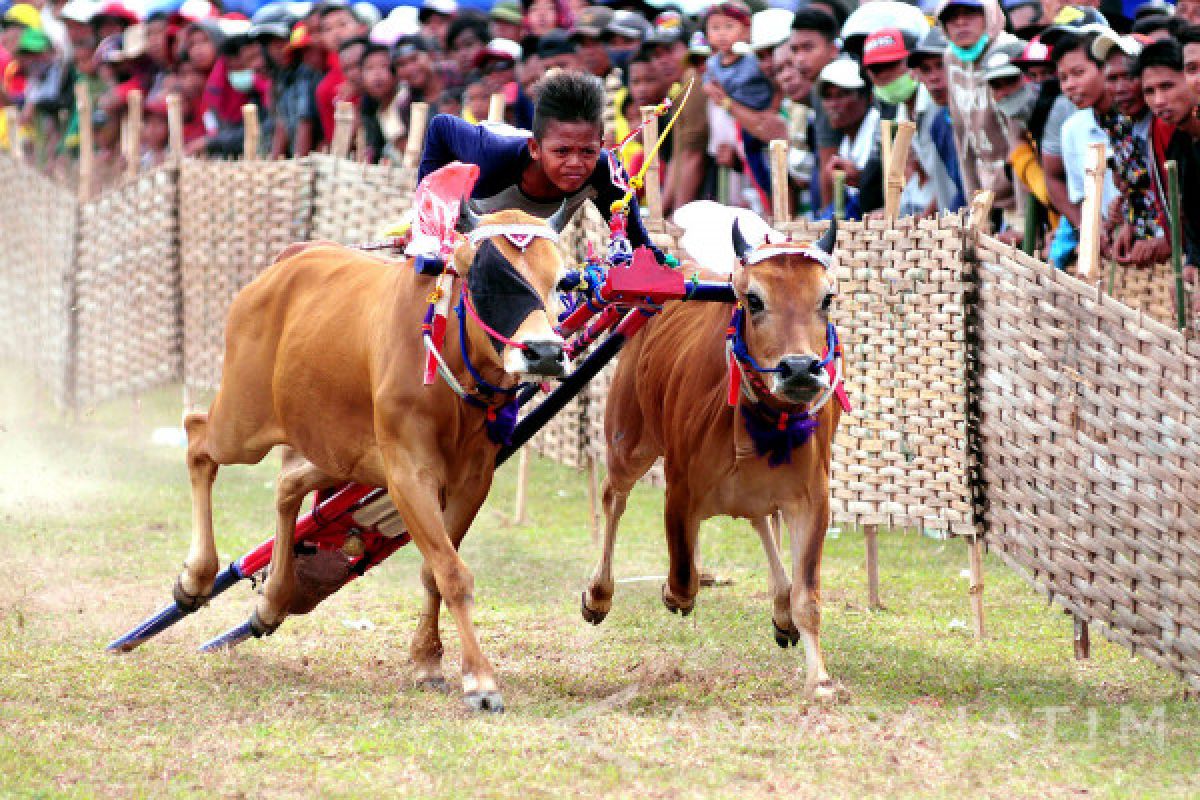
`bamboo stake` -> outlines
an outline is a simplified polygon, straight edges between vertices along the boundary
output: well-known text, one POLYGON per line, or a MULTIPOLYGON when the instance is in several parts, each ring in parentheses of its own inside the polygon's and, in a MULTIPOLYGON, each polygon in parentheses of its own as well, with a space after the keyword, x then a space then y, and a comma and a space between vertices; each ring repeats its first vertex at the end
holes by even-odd
POLYGON ((125 143, 126 173, 128 178, 136 178, 140 168, 140 142, 142 122, 143 95, 141 91, 136 89, 130 91, 127 98, 126 135, 125 143))
POLYGON ((983 594, 984 590, 983 569, 982 537, 973 534, 969 539, 968 546, 970 581, 969 590, 970 602, 974 624, 975 636, 976 640, 983 640, 986 636, 984 617, 983 594))
POLYGON ((514 508, 513 524, 522 526, 526 521, 527 491, 529 468, 529 451, 528 447, 521 447, 518 456, 518 472, 514 508))
POLYGON ((622 87, 622 81, 618 70, 610 70, 605 80, 605 93, 606 101, 603 114, 604 126, 604 142, 606 147, 616 147, 616 109, 615 96, 622 87))
POLYGON ((1183 256, 1180 218, 1181 198, 1177 163, 1173 160, 1166 163, 1169 199, 1168 206, 1172 265, 1175 277, 1175 295, 1178 327, 1182 331, 1188 330, 1188 312, 1187 295, 1183 277, 1183 256))
POLYGON ((92 122, 93 111, 91 98, 85 83, 80 82, 75 85, 75 94, 78 113, 79 141, 79 173, 78 198, 82 203, 90 199, 95 165, 94 152, 94 134, 92 122))
POLYGON ((504 121, 506 105, 504 96, 500 93, 495 93, 490 96, 487 121, 495 123, 499 123, 504 121))
POLYGON ((1038 221, 1041 202, 1031 193, 1026 193, 1025 198, 1025 227, 1022 248, 1027 255, 1033 256, 1036 249, 1038 221))
POLYGON ((173 163, 177 164, 184 159, 185 151, 182 98, 178 93, 171 93, 166 97, 168 125, 168 142, 170 158, 173 163))
POLYGON ((1076 615, 1072 614, 1073 622, 1073 647, 1076 660, 1086 660, 1090 659, 1090 634, 1087 621, 1076 615))
POLYGON ((16 107, 10 105, 2 111, 6 116, 6 125, 9 138, 9 148, 13 158, 18 161, 23 161, 24 154, 21 146, 20 135, 20 124, 18 111, 16 107))
POLYGON ((774 224, 778 228, 785 226, 790 220, 789 194, 788 155, 788 142, 784 140, 772 140, 769 145, 770 159, 771 200, 774 224))
POLYGON ((864 528, 866 559, 866 566, 868 589, 868 605, 871 610, 879 610, 883 608, 880 596, 878 565, 878 524, 866 524, 864 528))
POLYGON ((241 107, 244 125, 243 159, 247 161, 257 160, 259 151, 260 131, 257 107, 253 104, 246 104, 241 107))
POLYGON ((416 102, 412 104, 410 114, 409 129, 402 166, 406 169, 416 169, 419 163, 424 141, 429 111, 428 103, 416 102))
POLYGON ((886 161, 885 194, 885 217, 894 223, 899 214, 901 196, 906 182, 905 175, 912 138, 915 133, 915 125, 909 121, 899 122, 891 147, 890 160, 886 161))
POLYGON ((989 217, 994 200, 994 193, 990 190, 982 190, 977 192, 971 201, 968 222, 968 227, 980 232, 986 232, 989 224, 989 217))
POLYGON ((881 162, 882 168, 885 174, 891 162, 891 157, 893 146, 893 139, 895 122, 892 120, 883 120, 880 124, 881 156, 881 162))
POLYGON ((335 111, 335 128, 331 147, 332 155, 340 159, 347 159, 353 138, 353 132, 355 120, 355 113, 353 104, 349 102, 339 102, 335 111))
POLYGON ((845 214, 846 202, 846 190, 845 173, 843 170, 835 169, 832 174, 833 179, 834 209, 834 217, 838 220, 844 220, 846 216, 845 214))
MULTIPOLYGON (((645 191, 646 205, 649 211, 648 229, 657 232, 663 229, 663 213, 661 191, 661 159, 655 156, 645 176, 645 191)), ((642 119, 644 123, 643 138, 645 157, 649 158, 659 138, 658 116, 654 113, 655 106, 649 105, 641 108, 642 119)))
POLYGON ((1106 145, 1102 143, 1089 144, 1089 149, 1085 171, 1085 194, 1081 214, 1081 225, 1077 269, 1079 278, 1086 278, 1099 268, 1101 228, 1101 213, 1102 209, 1104 180, 1106 169, 1106 145))

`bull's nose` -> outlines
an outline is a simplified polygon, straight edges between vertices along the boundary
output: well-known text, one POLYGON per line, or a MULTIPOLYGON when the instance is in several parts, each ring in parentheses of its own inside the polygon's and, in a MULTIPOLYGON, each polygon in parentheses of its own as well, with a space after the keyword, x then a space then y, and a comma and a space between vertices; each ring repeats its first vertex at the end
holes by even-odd
POLYGON ((780 382, 784 385, 798 387, 815 386, 819 383, 824 371, 819 358, 814 355, 790 355, 782 358, 778 365, 780 382))
POLYGON ((528 341, 523 343, 525 346, 524 353, 527 364, 527 371, 531 374, 542 376, 553 377, 561 376, 564 372, 563 343, 556 341, 528 341))

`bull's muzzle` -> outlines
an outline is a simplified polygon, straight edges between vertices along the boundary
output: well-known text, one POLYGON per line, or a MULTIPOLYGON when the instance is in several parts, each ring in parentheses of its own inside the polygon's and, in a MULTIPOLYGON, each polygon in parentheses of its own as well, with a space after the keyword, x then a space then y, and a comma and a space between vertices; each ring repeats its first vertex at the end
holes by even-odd
POLYGON ((563 341, 523 341, 524 347, 520 352, 525 362, 524 369, 520 371, 530 375, 545 377, 561 377, 565 370, 565 361, 563 345, 563 341))
POLYGON ((779 362, 775 380, 774 393, 792 402, 801 403, 810 402, 829 387, 829 376, 818 355, 789 355, 782 358, 779 362))

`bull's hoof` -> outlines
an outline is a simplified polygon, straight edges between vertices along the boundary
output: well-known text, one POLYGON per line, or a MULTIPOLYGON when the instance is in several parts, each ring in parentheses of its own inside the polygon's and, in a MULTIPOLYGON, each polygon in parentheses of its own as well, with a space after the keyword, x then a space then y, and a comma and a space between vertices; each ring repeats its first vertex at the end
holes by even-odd
POLYGON ((489 691, 476 691, 465 694, 464 699, 466 704, 472 711, 481 712, 499 713, 504 711, 504 704, 500 692, 496 690, 489 691))
POLYGON ((172 588, 172 598, 180 610, 186 614, 191 614, 207 605, 211 597, 211 594, 206 594, 192 595, 185 590, 182 583, 182 575, 177 577, 172 588))
POLYGON ((581 597, 581 614, 584 620, 593 625, 598 625, 602 623, 606 617, 608 612, 604 612, 591 609, 587 604, 587 592, 585 589, 581 597))
POLYGON ((694 608, 694 602, 686 606, 679 604, 672 599, 668 593, 667 585, 664 583, 662 587, 662 601, 665 607, 673 614, 680 614, 685 617, 690 615, 694 608))
POLYGON ((814 701, 824 703, 831 703, 837 700, 841 691, 837 683, 830 679, 826 679, 816 683, 807 689, 808 696, 814 701))
POLYGON ((252 610, 249 622, 250 634, 256 638, 261 638, 272 635, 278 628, 282 622, 282 620, 273 624, 266 623, 260 616, 257 607, 252 610))
POLYGON ((775 641, 779 647, 785 649, 796 646, 800 640, 800 632, 794 629, 784 629, 772 620, 774 631, 775 641))

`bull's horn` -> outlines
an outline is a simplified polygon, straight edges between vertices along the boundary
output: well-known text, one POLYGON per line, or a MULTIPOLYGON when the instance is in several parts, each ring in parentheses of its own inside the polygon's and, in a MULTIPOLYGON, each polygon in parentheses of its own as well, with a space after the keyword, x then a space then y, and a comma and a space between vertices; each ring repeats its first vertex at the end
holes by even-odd
POLYGON ((836 216, 830 218, 830 224, 827 230, 817 242, 817 247, 831 256, 833 255, 836 244, 837 230, 837 221, 836 216))
POLYGON ((753 248, 745 240, 740 230, 738 218, 735 217, 732 226, 732 242, 734 251, 738 259, 744 263, 753 248))
POLYGON ((564 200, 560 207, 551 217, 546 220, 546 224, 550 227, 557 233, 561 233, 569 221, 569 217, 567 213, 568 202, 564 200))
POLYGON ((480 226, 481 218, 470 209, 470 197, 465 197, 461 199, 460 208, 460 214, 458 228, 461 233, 468 234, 480 226))

